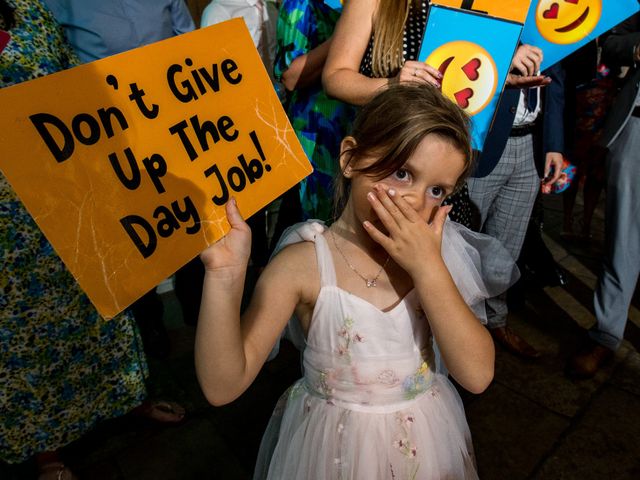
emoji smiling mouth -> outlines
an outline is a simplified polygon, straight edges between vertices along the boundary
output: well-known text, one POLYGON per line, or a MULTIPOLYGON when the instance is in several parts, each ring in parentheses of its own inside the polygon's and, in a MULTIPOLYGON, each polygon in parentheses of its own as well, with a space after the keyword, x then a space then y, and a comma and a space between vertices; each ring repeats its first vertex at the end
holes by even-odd
POLYGON ((589 12, 589 7, 587 7, 583 13, 576 20, 569 24, 563 27, 555 29, 556 32, 561 33, 565 33, 574 30, 580 26, 584 22, 588 16, 589 12))
POLYGON ((451 64, 455 57, 451 56, 443 61, 441 65, 440 65, 438 69, 442 76, 444 76, 450 64, 451 64))

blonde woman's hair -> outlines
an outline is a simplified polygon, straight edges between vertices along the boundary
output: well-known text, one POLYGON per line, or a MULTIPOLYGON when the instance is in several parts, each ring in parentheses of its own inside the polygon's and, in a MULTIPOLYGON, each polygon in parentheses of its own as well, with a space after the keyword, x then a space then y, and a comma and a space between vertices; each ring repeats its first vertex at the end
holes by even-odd
POLYGON ((413 8, 420 12, 420 0, 380 0, 374 16, 373 29, 372 70, 375 77, 386 78, 395 75, 404 63, 403 54, 403 41, 405 26, 409 12, 409 5, 413 3, 413 8))

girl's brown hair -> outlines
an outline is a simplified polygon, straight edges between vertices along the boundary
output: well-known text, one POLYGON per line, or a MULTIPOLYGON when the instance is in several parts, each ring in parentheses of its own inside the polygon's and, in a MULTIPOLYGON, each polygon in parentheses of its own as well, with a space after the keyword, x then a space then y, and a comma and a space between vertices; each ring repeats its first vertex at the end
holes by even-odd
MULTIPOLYGON (((470 119, 461 109, 430 84, 405 83, 392 85, 381 92, 360 110, 353 124, 351 136, 355 141, 353 146, 340 154, 348 156, 345 166, 350 166, 352 171, 371 176, 376 179, 385 178, 402 167, 427 135, 436 135, 441 139, 447 141, 465 155, 465 168, 458 181, 458 187, 472 170, 472 153, 470 133, 470 119), (360 158, 377 157, 377 161, 365 167, 359 168, 357 164, 360 158)), ((334 212, 336 219, 340 215, 347 201, 349 193, 349 180, 339 171, 335 183, 334 212)))
POLYGON ((394 75, 403 66, 403 41, 405 25, 409 12, 409 5, 412 4, 414 10, 420 11, 421 5, 420 0, 379 0, 374 17, 373 27, 372 71, 375 77, 386 78, 394 75))

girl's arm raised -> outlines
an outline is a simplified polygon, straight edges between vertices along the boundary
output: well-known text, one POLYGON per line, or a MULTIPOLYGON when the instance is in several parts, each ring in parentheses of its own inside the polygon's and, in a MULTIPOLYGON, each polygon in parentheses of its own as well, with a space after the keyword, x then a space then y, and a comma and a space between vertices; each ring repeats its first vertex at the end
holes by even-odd
POLYGON ((490 334, 474 315, 462 298, 442 258, 440 251, 444 223, 450 207, 441 207, 428 225, 403 198, 391 190, 378 187, 375 195, 368 198, 388 232, 386 236, 367 221, 365 227, 373 239, 385 248, 392 257, 411 277, 432 331, 448 370, 461 386, 473 393, 480 393, 485 390, 493 379, 495 350, 490 334))
POLYGON ((267 356, 297 305, 300 295, 295 267, 300 262, 292 261, 290 252, 284 251, 267 266, 257 284, 249 307, 240 320, 240 309, 246 271, 250 253, 251 231, 240 215, 233 198, 226 206, 227 216, 232 228, 226 236, 200 254, 205 267, 205 277, 195 344, 195 358, 196 372, 202 389, 209 402, 215 405, 221 405, 232 401, 245 391, 257 375, 267 356))

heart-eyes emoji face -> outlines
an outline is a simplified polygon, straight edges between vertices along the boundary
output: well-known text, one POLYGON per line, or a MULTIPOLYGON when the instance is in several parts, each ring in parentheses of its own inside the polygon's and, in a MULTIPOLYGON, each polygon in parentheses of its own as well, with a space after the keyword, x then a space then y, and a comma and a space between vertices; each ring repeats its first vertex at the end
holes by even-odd
POLYGON ((538 29, 543 38, 552 43, 559 44, 569 44, 578 42, 587 36, 598 24, 602 11, 602 0, 539 0, 535 16, 538 29))
POLYGON ((443 76, 441 83, 443 93, 457 104, 471 116, 475 115, 484 109, 493 97, 497 86, 497 69, 494 61, 487 51, 477 44, 466 41, 454 41, 442 45, 432 52, 424 62, 439 70, 443 76))

